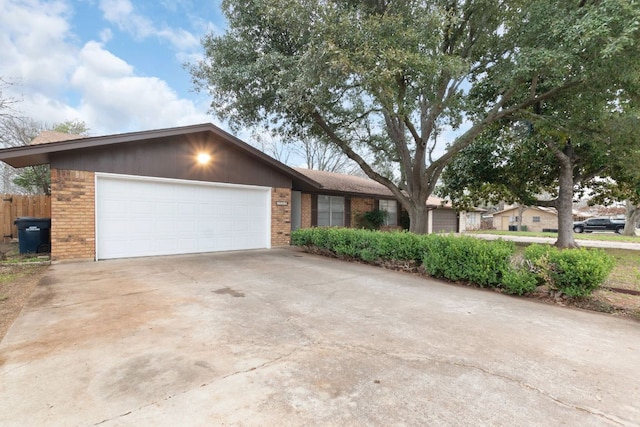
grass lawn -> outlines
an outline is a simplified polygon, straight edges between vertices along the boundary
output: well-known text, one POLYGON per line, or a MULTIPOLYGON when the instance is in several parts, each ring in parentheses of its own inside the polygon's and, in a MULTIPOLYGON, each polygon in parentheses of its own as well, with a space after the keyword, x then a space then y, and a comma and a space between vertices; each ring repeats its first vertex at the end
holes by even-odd
MULTIPOLYGON (((596 233, 574 233, 574 238, 577 240, 591 240, 610 241, 623 242, 640 243, 640 236, 630 237, 632 236, 624 236, 610 232, 598 232, 596 233)), ((517 236, 538 237, 557 238, 557 233, 529 232, 522 231, 518 232, 498 230, 479 230, 477 231, 466 231, 465 234, 480 234, 503 235, 517 236)))
POLYGON ((615 258, 616 265, 608 280, 608 286, 639 291, 640 291, 640 253, 637 251, 621 249, 604 249, 607 253, 615 258))
POLYGON ((640 251, 620 249, 604 249, 607 253, 615 258, 616 264, 613 270, 602 288, 595 291, 588 299, 595 304, 588 308, 611 313, 623 313, 627 316, 640 321, 640 295, 631 295, 608 289, 608 288, 619 289, 624 289, 638 292, 640 289, 640 251))

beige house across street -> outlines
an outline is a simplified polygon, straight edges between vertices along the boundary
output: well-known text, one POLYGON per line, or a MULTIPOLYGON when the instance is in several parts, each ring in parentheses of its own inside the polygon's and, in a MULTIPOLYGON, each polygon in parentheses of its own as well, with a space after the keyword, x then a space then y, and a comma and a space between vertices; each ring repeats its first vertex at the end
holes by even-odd
POLYGON ((516 206, 493 214, 493 227, 498 230, 505 230, 503 231, 513 230, 518 224, 520 213, 522 216, 522 220, 521 224, 526 231, 541 232, 547 230, 557 230, 558 226, 558 218, 557 211, 552 208, 540 207, 536 206, 526 207, 521 211, 521 207, 516 206))

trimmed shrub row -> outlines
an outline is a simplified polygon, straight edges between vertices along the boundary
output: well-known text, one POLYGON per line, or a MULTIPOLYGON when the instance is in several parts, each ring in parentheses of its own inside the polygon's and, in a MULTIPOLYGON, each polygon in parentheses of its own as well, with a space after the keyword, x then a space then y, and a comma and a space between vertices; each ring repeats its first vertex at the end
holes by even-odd
POLYGON ((560 250, 555 247, 546 245, 531 245, 525 249, 524 258, 529 261, 531 271, 536 275, 539 282, 547 285, 552 289, 560 292, 571 297, 582 297, 587 296, 602 285, 611 272, 614 266, 614 259, 602 250, 579 248, 581 249, 560 250))
POLYGON ((503 240, 489 241, 468 237, 436 235, 418 235, 407 232, 383 232, 359 229, 337 228, 310 228, 297 230, 292 233, 292 245, 318 249, 329 252, 338 257, 351 258, 373 263, 413 262, 431 276, 458 282, 465 282, 482 287, 500 288, 511 294, 524 295, 535 291, 537 286, 545 284, 551 289, 573 297, 583 297, 589 295, 603 283, 613 268, 613 259, 602 250, 572 249, 561 250, 547 245, 531 245, 525 250, 523 258, 515 257, 516 249, 515 243, 503 240))

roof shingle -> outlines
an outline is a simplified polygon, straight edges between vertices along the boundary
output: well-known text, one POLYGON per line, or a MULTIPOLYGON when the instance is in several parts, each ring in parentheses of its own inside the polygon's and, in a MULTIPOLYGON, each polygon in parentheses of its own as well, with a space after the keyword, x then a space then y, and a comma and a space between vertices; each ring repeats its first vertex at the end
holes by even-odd
POLYGON ((388 197, 393 199, 394 197, 390 190, 381 184, 368 178, 338 173, 298 168, 294 168, 295 170, 320 184, 324 190, 341 192, 346 193, 362 194, 388 197))
POLYGON ((42 131, 42 132, 30 142, 30 145, 35 145, 52 143, 78 139, 84 138, 87 136, 66 133, 55 131, 50 130, 42 131))

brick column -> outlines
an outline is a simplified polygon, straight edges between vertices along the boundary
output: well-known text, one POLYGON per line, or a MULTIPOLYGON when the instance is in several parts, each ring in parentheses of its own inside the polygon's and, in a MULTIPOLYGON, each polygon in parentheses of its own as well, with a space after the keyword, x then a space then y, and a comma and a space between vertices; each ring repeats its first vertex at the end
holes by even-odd
POLYGON ((291 189, 285 188, 272 188, 271 207, 271 247, 284 246, 288 246, 290 243, 291 227, 291 189))
POLYGON ((51 254, 52 260, 66 260, 79 259, 91 260, 95 259, 95 176, 93 172, 52 169, 51 168, 51 214, 52 218, 51 233, 51 254))
POLYGON ((307 193, 302 193, 301 198, 301 228, 311 228, 311 194, 307 193))

